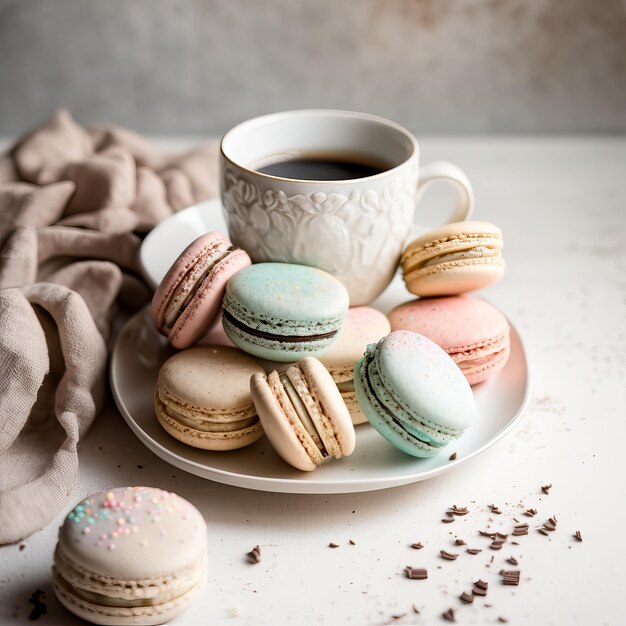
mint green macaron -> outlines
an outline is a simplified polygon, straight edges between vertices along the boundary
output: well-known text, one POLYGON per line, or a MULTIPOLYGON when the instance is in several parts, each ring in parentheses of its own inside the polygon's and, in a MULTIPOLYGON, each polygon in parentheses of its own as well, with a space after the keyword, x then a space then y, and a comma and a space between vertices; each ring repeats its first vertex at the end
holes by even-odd
POLYGON ((445 351, 429 339, 414 332, 401 330, 390 333, 376 344, 370 344, 355 368, 354 381, 357 399, 369 422, 388 442, 409 455, 426 458, 434 456, 451 441, 459 438, 470 424, 475 412, 475 400, 469 384, 459 368, 445 351))
POLYGON ((279 263, 259 263, 244 269, 228 281, 223 304, 223 328, 233 343, 241 349, 251 354, 268 360, 288 362, 322 354, 335 340, 348 311, 349 299, 347 291, 340 281, 322 270, 302 265, 279 263))

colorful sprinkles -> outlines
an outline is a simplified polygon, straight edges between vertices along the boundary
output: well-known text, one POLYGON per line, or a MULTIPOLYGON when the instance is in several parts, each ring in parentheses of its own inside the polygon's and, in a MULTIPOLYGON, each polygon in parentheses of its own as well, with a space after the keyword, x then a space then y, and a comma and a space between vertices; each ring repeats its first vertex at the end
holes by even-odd
MULTIPOLYGON (((86 499, 74 507, 67 517, 67 523, 77 524, 80 529, 79 535, 75 538, 75 542, 89 541, 96 547, 112 551, 116 549, 116 540, 140 532, 142 523, 160 524, 163 514, 170 514, 188 506, 187 502, 173 493, 144 487, 127 487, 97 494, 86 499)), ((148 546, 148 541, 144 539, 139 543, 143 547, 148 546)), ((160 529, 159 535, 164 536, 166 531, 160 529)), ((187 513, 183 513, 183 519, 188 519, 187 513)))

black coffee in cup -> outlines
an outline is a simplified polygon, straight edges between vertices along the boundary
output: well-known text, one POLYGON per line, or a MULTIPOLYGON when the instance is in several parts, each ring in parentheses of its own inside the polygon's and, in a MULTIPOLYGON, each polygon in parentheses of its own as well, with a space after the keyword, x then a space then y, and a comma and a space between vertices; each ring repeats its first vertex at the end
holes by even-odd
POLYGON ((258 172, 282 178, 298 180, 329 181, 360 179, 382 173, 393 167, 389 163, 366 156, 348 153, 331 153, 327 154, 303 154, 265 165, 256 169, 258 172))

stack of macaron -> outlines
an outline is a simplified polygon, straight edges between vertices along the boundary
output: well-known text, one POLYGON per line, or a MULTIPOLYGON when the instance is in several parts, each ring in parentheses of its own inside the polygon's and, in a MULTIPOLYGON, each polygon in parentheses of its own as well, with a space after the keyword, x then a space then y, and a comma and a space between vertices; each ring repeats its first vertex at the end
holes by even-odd
POLYGON ((482 382, 505 366, 510 352, 509 326, 505 317, 487 302, 464 295, 470 292, 487 287, 501 279, 506 268, 502 256, 503 240, 501 230, 493 224, 482 221, 464 221, 446 225, 424 234, 408 244, 401 258, 403 277, 408 290, 420 298, 396 307, 389 315, 392 330, 408 330, 424 335, 439 345, 457 364, 471 385, 482 382))
POLYGON ((156 328, 181 350, 162 365, 156 385, 154 401, 157 420, 169 434, 188 445, 211 451, 226 451, 248 446, 265 434, 279 456, 298 470, 311 471, 329 459, 347 456, 355 449, 355 425, 368 422, 396 448, 416 457, 431 457, 452 440, 460 437, 471 421, 475 408, 470 387, 504 367, 509 354, 509 330, 506 318, 486 302, 462 294, 487 286, 500 279, 504 271, 501 230, 486 222, 458 222, 430 232, 409 243, 400 260, 407 289, 420 298, 397 307, 387 315, 367 306, 349 308, 349 295, 341 282, 325 271, 302 265, 274 262, 251 264, 249 256, 218 233, 209 233, 192 242, 172 266, 154 295, 151 311, 156 328))

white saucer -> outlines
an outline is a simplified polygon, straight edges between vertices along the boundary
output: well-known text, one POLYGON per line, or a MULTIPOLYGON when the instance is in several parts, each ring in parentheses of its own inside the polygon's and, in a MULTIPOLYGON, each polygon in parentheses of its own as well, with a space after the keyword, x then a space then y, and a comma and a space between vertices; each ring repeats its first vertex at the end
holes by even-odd
MULTIPOLYGON (((519 421, 529 401, 530 387, 527 362, 522 341, 515 328, 511 327, 511 356, 505 368, 487 381, 473 388, 477 404, 476 419, 460 440, 451 444, 438 456, 431 459, 415 459, 395 450, 368 424, 357 427, 357 447, 352 456, 325 465, 310 473, 303 473, 291 468, 278 458, 264 438, 246 449, 225 453, 206 452, 184 445, 167 434, 156 421, 153 410, 153 390, 160 365, 173 353, 166 340, 154 330, 147 307, 128 321, 118 336, 112 353, 110 379, 116 403, 127 423, 144 444, 162 459, 181 469, 217 482, 266 491, 294 493, 345 493, 382 489, 424 480, 460 466, 463 462, 483 452, 511 431, 519 421), (451 452, 457 452, 457 461, 448 461, 451 452)), ((209 201, 186 209, 165 220, 146 237, 141 248, 141 261, 147 280, 156 285, 183 248, 196 237, 209 230, 226 231, 220 201, 209 201)), ((373 305, 385 312, 396 305, 411 298, 397 275, 389 288, 373 305)))

